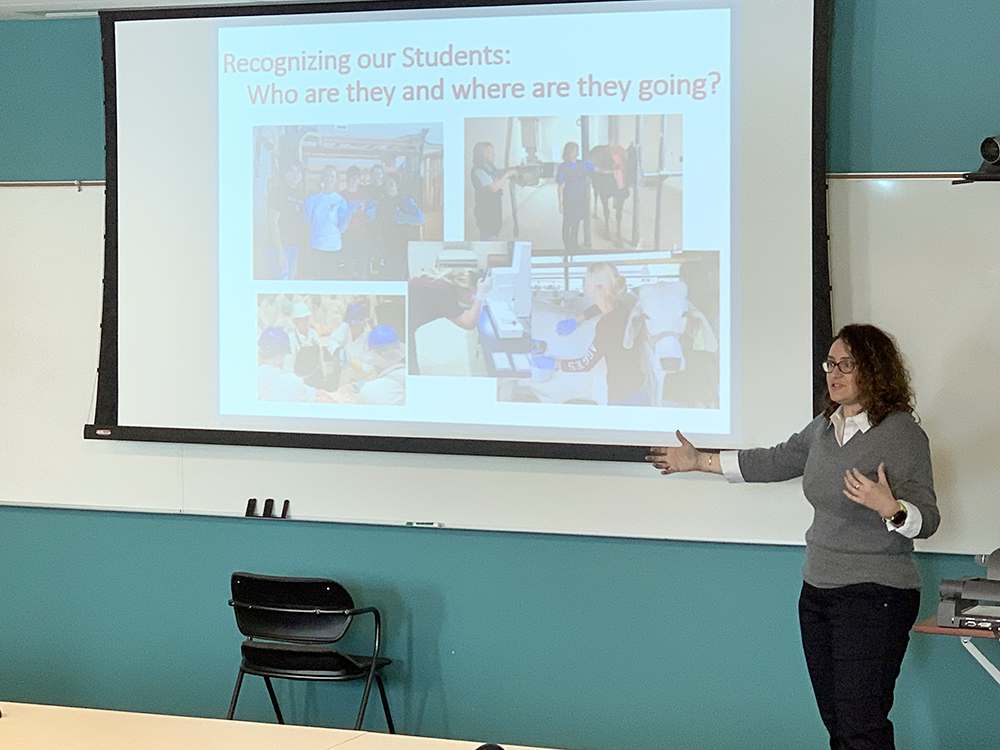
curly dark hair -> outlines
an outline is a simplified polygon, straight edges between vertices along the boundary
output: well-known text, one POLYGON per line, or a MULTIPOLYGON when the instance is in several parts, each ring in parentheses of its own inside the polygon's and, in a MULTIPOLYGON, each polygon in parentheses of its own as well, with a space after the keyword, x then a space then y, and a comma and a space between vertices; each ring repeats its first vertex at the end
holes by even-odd
MULTIPOLYGON (((876 326, 865 324, 850 324, 840 329, 835 338, 843 342, 856 364, 855 375, 860 404, 866 413, 872 426, 876 426, 894 411, 902 411, 912 415, 914 411, 914 397, 909 380, 909 374, 894 339, 876 326)), ((824 396, 824 415, 829 418, 837 409, 839 405, 831 400, 828 391, 824 396)))

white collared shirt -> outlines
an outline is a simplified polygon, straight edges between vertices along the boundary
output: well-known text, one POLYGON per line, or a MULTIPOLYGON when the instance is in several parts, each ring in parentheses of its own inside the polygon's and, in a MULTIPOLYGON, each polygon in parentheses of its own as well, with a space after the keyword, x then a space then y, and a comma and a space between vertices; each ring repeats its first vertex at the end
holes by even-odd
POLYGON ((835 431, 835 435, 840 446, 842 447, 852 438, 857 434, 866 432, 872 427, 865 411, 851 417, 844 417, 842 405, 830 416, 830 422, 835 431))
MULTIPOLYGON (((858 434, 867 432, 871 427, 867 413, 863 412, 851 417, 844 417, 842 405, 830 417, 830 426, 834 429, 837 442, 841 447, 858 434)), ((900 500, 907 512, 906 520, 899 528, 886 521, 886 526, 889 531, 898 533, 908 538, 916 537, 922 526, 922 518, 919 508, 904 500, 900 500)), ((723 451, 719 453, 720 467, 725 478, 732 483, 745 483, 739 464, 738 451, 723 451)))

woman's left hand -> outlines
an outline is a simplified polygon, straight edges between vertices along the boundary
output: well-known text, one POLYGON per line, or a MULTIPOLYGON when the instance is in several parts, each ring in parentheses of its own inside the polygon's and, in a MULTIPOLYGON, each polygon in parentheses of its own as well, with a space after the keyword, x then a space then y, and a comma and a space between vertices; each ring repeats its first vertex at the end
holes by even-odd
POLYGON ((884 463, 880 463, 877 470, 878 476, 878 482, 870 480, 856 469, 849 469, 845 474, 845 488, 844 493, 850 500, 876 511, 883 518, 890 516, 899 508, 898 503, 891 491, 885 474, 884 463))

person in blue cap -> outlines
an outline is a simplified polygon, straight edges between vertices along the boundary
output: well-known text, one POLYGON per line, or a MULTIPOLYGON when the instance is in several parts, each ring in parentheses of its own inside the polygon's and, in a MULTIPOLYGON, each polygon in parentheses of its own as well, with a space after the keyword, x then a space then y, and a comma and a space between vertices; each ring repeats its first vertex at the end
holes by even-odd
POLYGON ((258 340, 258 399, 268 401, 311 402, 317 401, 332 402, 336 400, 333 394, 306 385, 301 377, 283 369, 284 360, 291 350, 288 334, 284 329, 276 326, 270 326, 263 331, 258 340))
POLYGON ((340 364, 340 378, 337 386, 359 379, 364 355, 368 348, 368 337, 372 329, 369 321, 371 314, 368 298, 359 298, 350 302, 345 309, 342 322, 327 339, 326 346, 330 358, 340 364))
POLYGON ((365 369, 375 375, 373 379, 357 383, 357 399, 359 403, 378 405, 404 405, 406 373, 405 362, 405 347, 394 328, 387 325, 381 325, 373 328, 368 337, 368 349, 364 358, 365 369))

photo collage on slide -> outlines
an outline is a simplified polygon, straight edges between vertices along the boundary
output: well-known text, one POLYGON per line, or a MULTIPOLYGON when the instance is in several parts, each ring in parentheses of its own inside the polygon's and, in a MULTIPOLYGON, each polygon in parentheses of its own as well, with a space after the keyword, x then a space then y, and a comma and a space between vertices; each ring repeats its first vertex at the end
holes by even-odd
POLYGON ((254 127, 253 280, 275 282, 282 292, 257 294, 258 400, 285 401, 402 406, 406 405, 406 315, 407 247, 412 240, 441 240, 443 236, 442 128, 441 123, 269 126, 254 127), (308 294, 302 282, 351 282, 352 294, 308 294))
POLYGON ((257 285, 258 400, 406 406, 407 384, 415 378, 488 378, 495 381, 495 402, 720 408, 720 254, 718 249, 686 248, 683 235, 684 115, 643 114, 465 117, 462 143, 446 143, 442 123, 342 124, 253 127, 253 278, 257 285), (461 210, 465 236, 445 237, 445 155, 462 163, 463 193, 448 192, 449 226, 460 226, 450 212, 461 210), (351 293, 312 293, 318 282, 332 282, 351 293))

